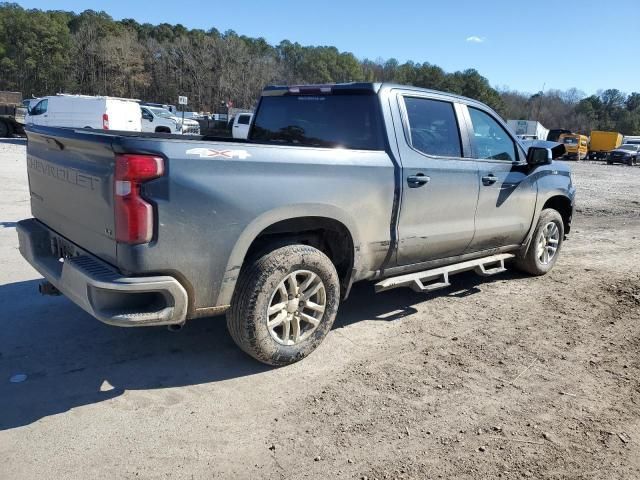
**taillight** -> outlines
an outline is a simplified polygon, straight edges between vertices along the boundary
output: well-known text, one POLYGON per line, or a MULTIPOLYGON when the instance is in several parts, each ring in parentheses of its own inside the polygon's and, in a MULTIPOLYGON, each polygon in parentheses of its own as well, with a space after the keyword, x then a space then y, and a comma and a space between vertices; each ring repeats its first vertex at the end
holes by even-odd
POLYGON ((106 113, 102 115, 102 119, 103 127, 104 130, 108 130, 109 128, 109 120, 108 113, 107 115, 106 113))
POLYGON ((149 155, 125 154, 116 156, 114 191, 115 197, 115 233, 116 241, 129 244, 139 244, 151 242, 153 234, 153 206, 142 197, 140 191, 142 183, 162 176, 164 172, 164 162, 162 158, 149 155))

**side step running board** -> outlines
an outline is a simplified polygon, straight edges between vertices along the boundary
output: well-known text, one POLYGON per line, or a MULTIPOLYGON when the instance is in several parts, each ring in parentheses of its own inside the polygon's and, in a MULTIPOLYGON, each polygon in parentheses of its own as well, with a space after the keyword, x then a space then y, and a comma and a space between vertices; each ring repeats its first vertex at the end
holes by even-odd
POLYGON ((514 254, 505 253, 477 259, 442 267, 385 279, 375 284, 375 290, 377 293, 401 287, 409 287, 418 292, 429 292, 450 286, 449 275, 463 272, 473 270, 478 274, 482 276, 491 276, 506 271, 504 264, 505 260, 515 258, 514 254))

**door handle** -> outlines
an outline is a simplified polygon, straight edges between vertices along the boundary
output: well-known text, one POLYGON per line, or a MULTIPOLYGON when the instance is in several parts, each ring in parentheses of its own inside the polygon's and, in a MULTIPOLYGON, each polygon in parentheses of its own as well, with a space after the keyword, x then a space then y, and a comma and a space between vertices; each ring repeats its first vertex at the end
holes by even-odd
POLYGON ((488 186, 492 185, 496 183, 498 179, 495 175, 491 174, 482 177, 482 181, 484 186, 488 186))
POLYGON ((424 185, 430 182, 430 177, 426 176, 422 173, 417 173, 419 174, 408 176, 407 178, 407 182, 409 187, 412 188, 416 188, 424 185))

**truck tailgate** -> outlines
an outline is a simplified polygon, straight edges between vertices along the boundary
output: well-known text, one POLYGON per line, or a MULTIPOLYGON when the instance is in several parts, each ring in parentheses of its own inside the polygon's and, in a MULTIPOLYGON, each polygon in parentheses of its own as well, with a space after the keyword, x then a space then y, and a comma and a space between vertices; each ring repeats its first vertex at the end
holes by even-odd
POLYGON ((114 229, 113 180, 115 160, 111 137, 104 135, 57 128, 35 128, 28 130, 27 162, 32 212, 34 217, 61 235, 88 251, 111 263, 116 264, 116 243, 114 229))

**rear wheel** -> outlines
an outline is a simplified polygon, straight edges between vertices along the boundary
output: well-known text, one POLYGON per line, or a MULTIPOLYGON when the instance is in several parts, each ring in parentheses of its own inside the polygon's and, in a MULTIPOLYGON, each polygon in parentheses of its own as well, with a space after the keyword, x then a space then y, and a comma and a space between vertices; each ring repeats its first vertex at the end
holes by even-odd
POLYGON ((561 216, 558 211, 551 209, 544 209, 541 213, 535 230, 527 252, 516 260, 516 266, 521 270, 532 275, 543 275, 549 272, 555 264, 559 255, 563 243, 564 235, 564 224, 561 216))
POLYGON ((258 258, 241 273, 227 318, 227 327, 233 339, 242 350, 261 362, 276 366, 291 364, 304 358, 316 349, 331 329, 339 305, 340 291, 338 275, 330 259, 320 251, 307 245, 288 245, 274 250, 258 258))

